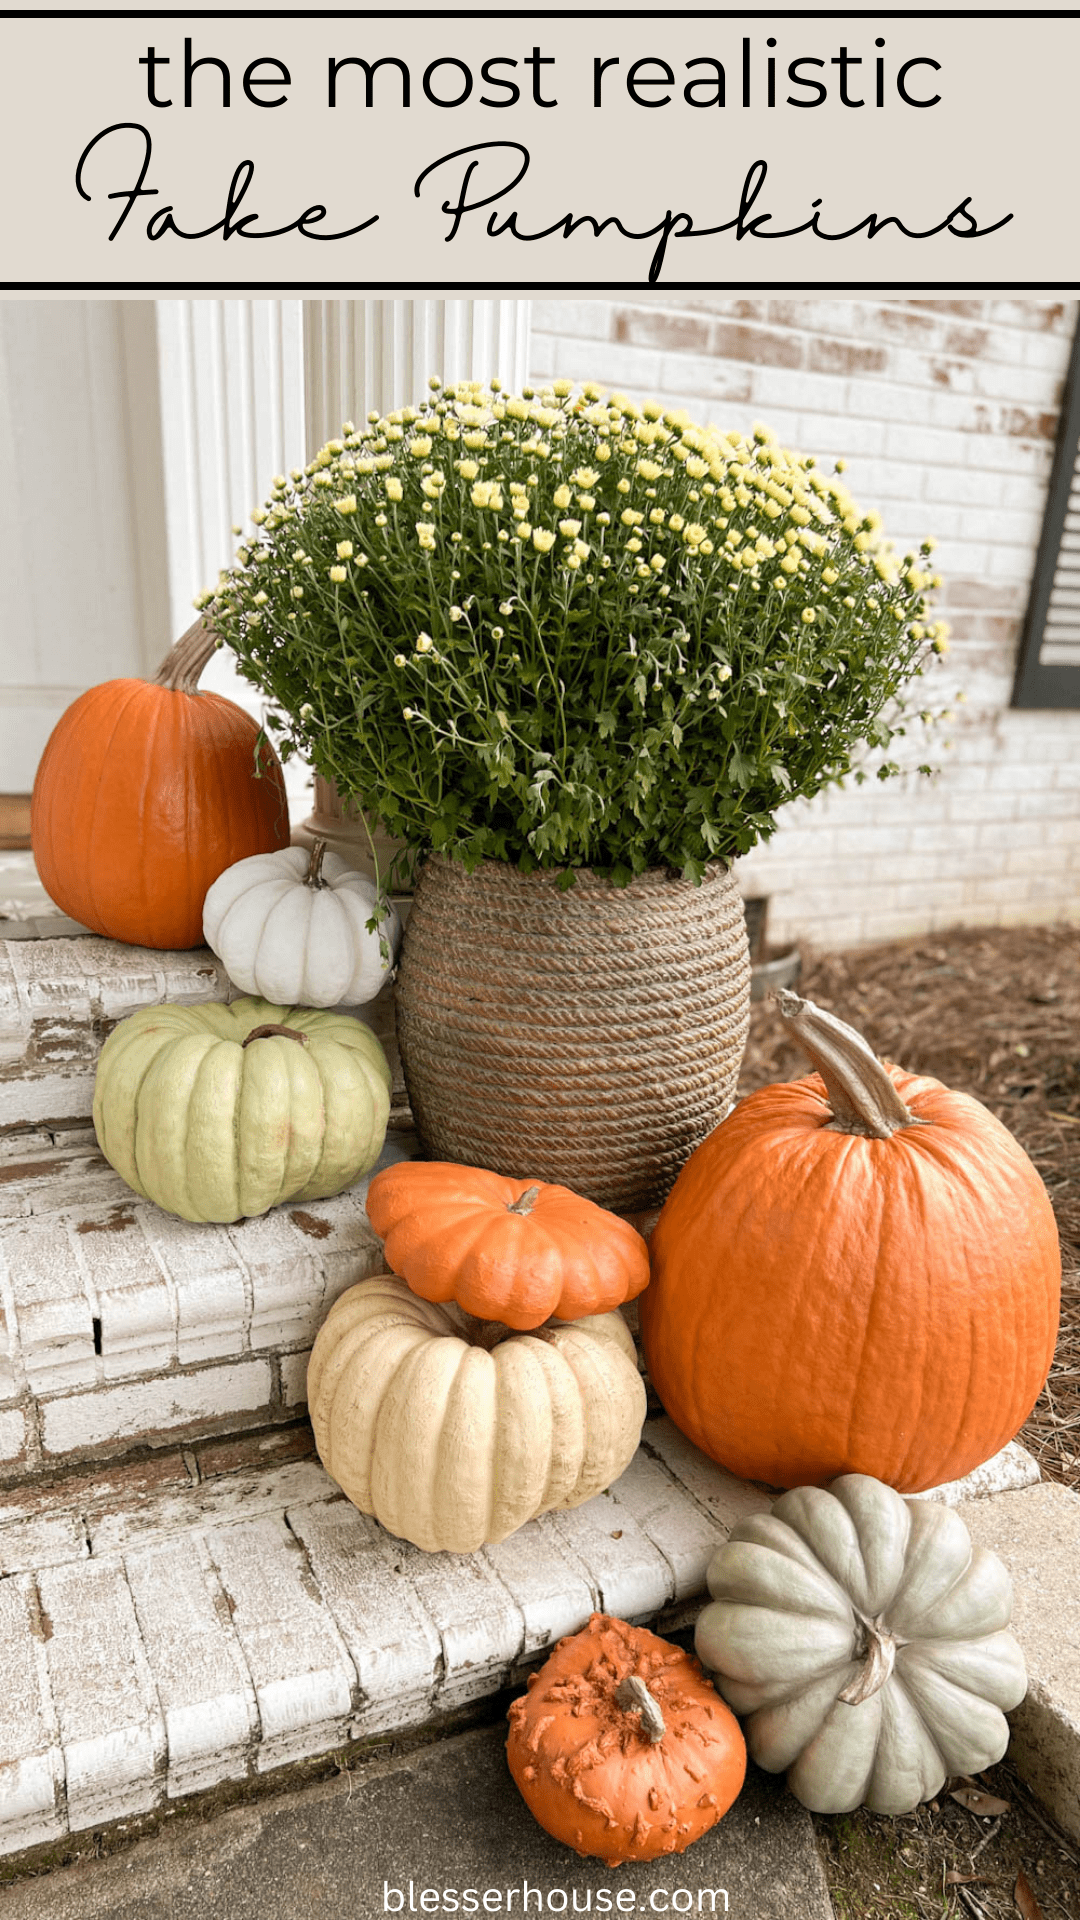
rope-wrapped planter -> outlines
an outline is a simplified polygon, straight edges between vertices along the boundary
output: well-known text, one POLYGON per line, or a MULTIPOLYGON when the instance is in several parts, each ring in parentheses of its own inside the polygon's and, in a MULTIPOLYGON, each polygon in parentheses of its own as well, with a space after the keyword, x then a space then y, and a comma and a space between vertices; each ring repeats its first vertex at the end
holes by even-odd
POLYGON ((522 874, 516 867, 485 861, 470 875, 461 864, 436 855, 422 869, 405 934, 396 994, 398 1038, 408 1093, 422 1144, 429 1156, 563 1184, 614 1210, 633 1211, 661 1204, 689 1154, 724 1116, 732 1101, 749 1023, 750 968, 742 900, 728 868, 712 866, 699 886, 657 869, 621 889, 585 871, 564 891, 553 873, 522 874))

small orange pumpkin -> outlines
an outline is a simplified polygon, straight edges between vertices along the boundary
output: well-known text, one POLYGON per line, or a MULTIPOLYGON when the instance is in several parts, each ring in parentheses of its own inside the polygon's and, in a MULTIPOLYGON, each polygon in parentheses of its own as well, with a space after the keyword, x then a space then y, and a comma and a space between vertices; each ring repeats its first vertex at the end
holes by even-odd
POLYGON ((612 1867, 682 1852, 724 1816, 742 1788, 746 1767, 746 1745, 737 1722, 693 1656, 650 1632, 608 1616, 594 1613, 585 1629, 560 1641, 543 1667, 529 1678, 527 1693, 511 1703, 507 1754, 511 1774, 536 1820, 555 1839, 612 1867))
POLYGON ((823 1485, 848 1473, 868 1475, 910 1494, 962 1477, 1006 1445, 1021 1427, 1041 1390, 1053 1354, 1058 1324, 1061 1266, 1055 1217, 1039 1174, 1008 1130, 974 1098, 880 1062, 854 1029, 794 994, 783 993, 780 1008, 819 1074, 751 1093, 694 1152, 672 1190, 651 1239, 652 1281, 642 1303, 641 1332, 649 1373, 668 1414, 694 1443, 735 1474, 778 1486, 823 1485))
POLYGON ((650 1278, 646 1242, 627 1222, 567 1189, 444 1162, 402 1162, 384 1170, 371 1181, 366 1204, 371 1224, 384 1241, 387 1261, 413 1292, 432 1302, 452 1301, 480 1320, 496 1320, 519 1331, 535 1328, 551 1317, 566 1321, 606 1312, 641 1293, 650 1278))
POLYGON ((223 695, 197 692, 197 680, 218 642, 200 619, 177 643, 153 680, 118 679, 93 687, 67 708, 50 736, 35 779, 31 811, 32 850, 41 880, 56 905, 96 933, 146 947, 187 949, 202 944, 202 910, 207 889, 227 867, 251 855, 271 852, 289 845, 288 805, 280 763, 251 716, 223 695))

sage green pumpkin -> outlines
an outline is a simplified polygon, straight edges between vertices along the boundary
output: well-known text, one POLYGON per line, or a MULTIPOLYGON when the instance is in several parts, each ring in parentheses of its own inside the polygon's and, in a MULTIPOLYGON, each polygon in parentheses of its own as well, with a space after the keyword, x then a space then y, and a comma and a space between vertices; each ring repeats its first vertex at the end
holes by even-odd
POLYGON ((191 1222, 223 1222, 263 1214, 283 1202, 323 1198, 339 1193, 375 1164, 383 1146, 389 1110, 390 1070, 377 1038, 362 1022, 347 1016, 244 998, 228 1004, 144 1007, 118 1025, 106 1041, 98 1062, 93 1109, 95 1131, 104 1157, 138 1195, 191 1222))
POLYGON ((699 1617, 694 1646, 726 1702, 742 1717, 751 1758, 768 1772, 786 1771, 789 1787, 808 1809, 833 1815, 865 1804, 878 1813, 903 1814, 939 1792, 947 1775, 976 1773, 1001 1759, 1009 1740, 1005 1714, 1023 1700, 1027 1680, 1020 1647, 1008 1629, 1012 1595, 1009 1573, 995 1554, 974 1545, 958 1513, 925 1500, 906 1499, 870 1476, 846 1475, 826 1489, 805 1486, 785 1494, 770 1511, 741 1521, 714 1554, 706 1575, 712 1600, 699 1617))

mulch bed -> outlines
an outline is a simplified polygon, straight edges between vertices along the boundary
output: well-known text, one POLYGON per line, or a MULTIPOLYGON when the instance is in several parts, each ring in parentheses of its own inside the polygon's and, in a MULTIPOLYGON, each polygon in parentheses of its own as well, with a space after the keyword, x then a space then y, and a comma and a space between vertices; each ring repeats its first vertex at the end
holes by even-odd
POLYGON ((1080 1915, 1080 1850, 1054 1827, 1007 1761, 981 1775, 976 1784, 983 1794, 993 1797, 990 1814, 980 1815, 953 1799, 950 1782, 936 1799, 899 1818, 876 1816, 863 1807, 854 1814, 814 1819, 836 1920, 1077 1920, 1080 1915))
MULTIPOLYGON (((806 956, 798 990, 858 1028, 881 1056, 975 1095, 1007 1125, 1037 1165, 1053 1202, 1061 1234, 1065 1272, 1061 1330, 1050 1379, 1020 1438, 1038 1460, 1044 1476, 1080 1489, 1080 932, 1063 927, 953 932, 844 953, 806 956)), ((740 1094, 772 1080, 794 1079, 807 1070, 804 1058, 768 1001, 755 1005, 740 1094)))

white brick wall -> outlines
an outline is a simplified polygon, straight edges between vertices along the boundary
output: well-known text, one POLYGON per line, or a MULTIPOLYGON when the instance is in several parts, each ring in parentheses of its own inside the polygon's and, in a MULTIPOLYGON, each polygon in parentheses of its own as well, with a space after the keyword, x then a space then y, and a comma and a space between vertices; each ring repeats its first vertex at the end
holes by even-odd
POLYGON ((590 378, 687 408, 695 417, 745 429, 763 419, 790 445, 848 459, 847 481, 860 505, 878 508, 898 546, 936 536, 942 611, 953 627, 953 651, 928 686, 935 705, 953 704, 954 718, 929 741, 914 739, 913 763, 929 758, 940 772, 833 792, 786 810, 776 836, 740 864, 744 892, 770 896, 770 937, 848 946, 956 926, 1080 919, 1080 713, 1013 711, 1009 706, 1020 629, 1034 562, 1076 309, 1069 301, 990 299, 926 301, 793 297, 732 300, 697 293, 624 300, 534 301, 531 378, 590 378))

